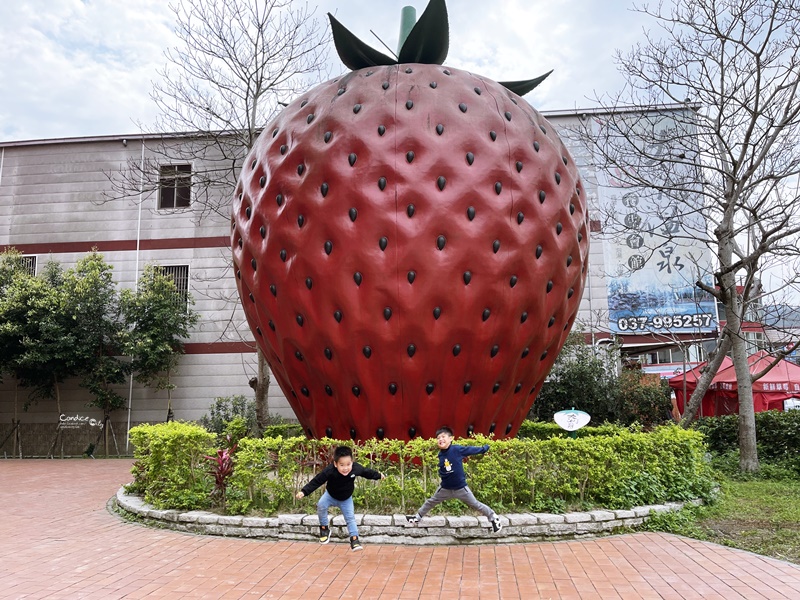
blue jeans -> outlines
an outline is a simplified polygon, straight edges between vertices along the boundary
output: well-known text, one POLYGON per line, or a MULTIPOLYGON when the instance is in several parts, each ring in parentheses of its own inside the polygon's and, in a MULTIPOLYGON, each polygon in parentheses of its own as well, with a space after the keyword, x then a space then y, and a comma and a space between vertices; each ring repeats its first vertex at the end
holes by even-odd
POLYGON ((344 500, 338 500, 333 498, 326 490, 321 497, 317 504, 317 510, 320 526, 328 526, 328 511, 330 507, 334 506, 340 509, 347 525, 348 532, 351 537, 358 536, 358 532, 355 519, 354 506, 352 496, 344 500))

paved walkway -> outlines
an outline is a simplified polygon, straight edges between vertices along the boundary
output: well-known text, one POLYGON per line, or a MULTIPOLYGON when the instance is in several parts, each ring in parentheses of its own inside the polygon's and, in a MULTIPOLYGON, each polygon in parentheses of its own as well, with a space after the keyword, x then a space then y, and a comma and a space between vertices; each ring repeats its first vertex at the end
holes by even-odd
POLYGON ((526 598, 581 599, 792 599, 800 598, 800 567, 729 548, 670 535, 643 533, 588 540, 490 546, 420 547, 366 544, 363 552, 351 553, 345 544, 321 545, 301 542, 273 542, 192 535, 129 524, 107 510, 106 504, 121 484, 129 482, 130 460, 0 460, 0 600, 24 598, 73 599, 195 598, 380 599, 519 599, 526 598))

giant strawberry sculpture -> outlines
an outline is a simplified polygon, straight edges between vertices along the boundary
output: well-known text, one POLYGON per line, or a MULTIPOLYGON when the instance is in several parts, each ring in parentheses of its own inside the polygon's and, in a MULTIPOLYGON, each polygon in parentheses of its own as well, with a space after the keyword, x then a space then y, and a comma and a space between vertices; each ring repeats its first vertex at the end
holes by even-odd
POLYGON ((432 436, 439 425, 450 425, 458 435, 493 433, 502 438, 516 433, 561 348, 576 315, 584 284, 588 245, 586 196, 574 162, 552 126, 513 91, 524 94, 542 79, 504 84, 442 65, 448 45, 445 1, 432 0, 394 60, 363 44, 331 17, 336 48, 351 73, 316 87, 287 106, 263 132, 246 161, 235 191, 231 237, 236 278, 247 319, 278 383, 309 436, 363 439, 375 436, 403 439, 432 436))

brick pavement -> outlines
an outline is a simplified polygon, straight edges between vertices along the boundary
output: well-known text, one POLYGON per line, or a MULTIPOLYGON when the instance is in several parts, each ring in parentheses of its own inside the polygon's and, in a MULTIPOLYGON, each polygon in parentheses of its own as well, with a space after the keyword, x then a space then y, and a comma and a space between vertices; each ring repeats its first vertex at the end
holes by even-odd
POLYGON ((200 536, 150 528, 125 522, 107 510, 106 504, 120 486, 129 481, 130 460, 0 460, 0 600, 24 598, 72 599, 205 598, 214 599, 255 598, 428 599, 455 598, 479 599, 534 598, 575 599, 800 599, 800 567, 717 545, 665 534, 641 533, 586 540, 491 546, 414 547, 368 544, 362 553, 351 553, 346 545, 282 542, 200 536))

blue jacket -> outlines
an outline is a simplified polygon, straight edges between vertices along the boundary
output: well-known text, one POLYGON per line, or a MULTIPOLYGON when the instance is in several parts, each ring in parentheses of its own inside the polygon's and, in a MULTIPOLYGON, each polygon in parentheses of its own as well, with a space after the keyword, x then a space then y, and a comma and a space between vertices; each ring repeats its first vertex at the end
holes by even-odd
POLYGON ((489 450, 489 445, 479 446, 464 446, 452 444, 445 450, 440 450, 438 455, 439 461, 439 473, 442 481, 441 488, 454 490, 464 488, 467 484, 463 466, 463 458, 467 456, 485 453, 489 450))

